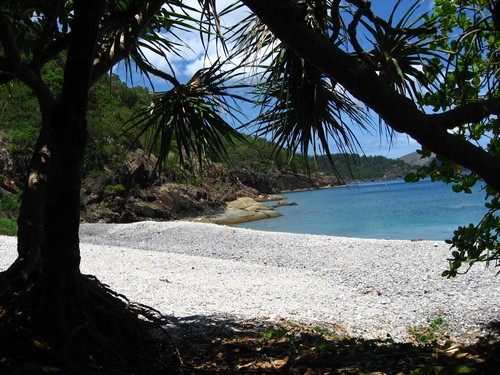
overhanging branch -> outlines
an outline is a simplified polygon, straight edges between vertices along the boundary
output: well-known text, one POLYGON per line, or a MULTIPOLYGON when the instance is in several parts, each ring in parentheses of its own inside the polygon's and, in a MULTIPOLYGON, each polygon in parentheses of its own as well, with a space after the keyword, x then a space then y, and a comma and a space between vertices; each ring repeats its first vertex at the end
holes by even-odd
POLYGON ((429 115, 433 122, 434 122, 444 129, 452 129, 463 124, 477 123, 492 115, 500 116, 500 99, 496 98, 490 98, 482 101, 466 104, 442 113, 429 115))
MULTIPOLYGON (((100 56, 95 60, 92 75, 91 82, 93 83, 108 72, 113 66, 128 56, 137 43, 137 40, 150 24, 152 20, 161 8, 167 1, 165 0, 152 0, 148 1, 143 1, 139 11, 134 14, 128 15, 127 19, 132 26, 131 30, 125 31, 115 37, 107 51, 100 56)), ((101 27, 105 30, 110 27, 105 21, 101 27)), ((117 21, 117 19, 109 19, 112 23, 117 21)))
POLYGON ((410 36, 414 36, 422 34, 431 34, 436 32, 436 27, 432 26, 424 26, 412 28, 396 28, 392 26, 384 20, 379 17, 372 11, 370 2, 366 0, 345 0, 349 3, 352 4, 358 8, 358 12, 362 14, 372 22, 381 26, 389 33, 394 34, 402 34, 410 36))
POLYGON ((131 50, 131 55, 134 59, 135 64, 136 63, 138 67, 144 71, 154 75, 170 83, 174 86, 179 86, 180 84, 178 80, 173 76, 156 68, 146 61, 142 59, 139 53, 136 49, 131 50))
POLYGON ((443 127, 437 126, 435 118, 422 112, 413 101, 395 91, 393 87, 378 76, 372 67, 339 49, 323 36, 315 32, 305 24, 301 18, 293 1, 287 0, 242 0, 246 5, 261 19, 280 40, 298 55, 310 62, 326 75, 338 82, 355 97, 372 109, 391 127, 396 131, 408 134, 428 149, 478 173, 491 187, 500 193, 500 159, 473 144, 448 133, 443 127))

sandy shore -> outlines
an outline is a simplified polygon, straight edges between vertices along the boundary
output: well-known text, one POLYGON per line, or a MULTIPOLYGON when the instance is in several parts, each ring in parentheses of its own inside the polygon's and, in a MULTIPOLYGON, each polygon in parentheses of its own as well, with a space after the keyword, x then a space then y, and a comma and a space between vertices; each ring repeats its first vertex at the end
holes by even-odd
MULTIPOLYGON (((465 275, 448 280, 440 276, 447 265, 449 246, 440 241, 399 241, 358 239, 264 232, 206 224, 181 222, 144 222, 131 224, 85 224, 81 230, 82 272, 92 274, 132 300, 150 305, 166 314, 181 317, 197 315, 210 316, 214 315, 277 320, 281 318, 318 325, 336 325, 348 335, 359 335, 369 338, 385 338, 388 334, 399 341, 409 340, 408 328, 429 325, 428 321, 439 317, 443 319, 442 332, 465 342, 488 332, 487 323, 500 320, 500 280, 493 269, 484 269, 483 265, 475 266, 465 275)), ((0 269, 5 269, 16 257, 16 238, 0 236, 0 269)))

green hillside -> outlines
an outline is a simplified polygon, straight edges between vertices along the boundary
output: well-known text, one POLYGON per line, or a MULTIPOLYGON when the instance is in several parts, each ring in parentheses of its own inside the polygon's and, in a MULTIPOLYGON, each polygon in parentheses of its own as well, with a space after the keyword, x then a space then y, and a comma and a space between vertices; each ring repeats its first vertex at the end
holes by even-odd
POLYGON ((333 168, 328 158, 324 155, 317 158, 317 166, 318 170, 328 175, 338 175, 346 181, 357 180, 377 180, 401 178, 405 176, 408 172, 415 170, 415 166, 409 164, 402 160, 396 159, 392 159, 381 156, 361 156, 357 154, 332 154, 333 164, 333 168))
MULTIPOLYGON (((140 147, 142 142, 132 146, 133 134, 123 134, 124 125, 134 114, 137 109, 149 103, 150 93, 146 88, 140 87, 130 88, 115 75, 111 75, 98 82, 90 91, 88 123, 90 137, 87 149, 85 171, 87 176, 97 175, 104 170, 113 171, 120 169, 126 153, 133 147, 140 147)), ((0 90, 0 140, 6 142, 8 150, 15 163, 15 169, 24 175, 39 130, 40 118, 37 101, 24 85, 14 84, 7 89, 0 90)), ((228 159, 212 156, 212 161, 224 163, 227 167, 236 169, 247 168, 262 172, 267 172, 273 169, 285 169, 303 173, 320 171, 328 175, 336 175, 325 156, 306 160, 299 155, 290 159, 285 149, 274 153, 275 146, 266 140, 247 135, 243 141, 235 140, 234 148, 228 144, 228 159)), ((336 170, 343 179, 377 179, 401 177, 412 168, 403 161, 390 159, 379 156, 339 155, 333 155, 336 170)), ((62 73, 61 64, 54 62, 46 66, 50 87, 57 92, 62 82, 62 73)), ((175 143, 172 147, 174 154, 166 167, 177 168, 179 160, 175 157, 175 143)), ((154 150, 145 150, 154 154, 154 150)))

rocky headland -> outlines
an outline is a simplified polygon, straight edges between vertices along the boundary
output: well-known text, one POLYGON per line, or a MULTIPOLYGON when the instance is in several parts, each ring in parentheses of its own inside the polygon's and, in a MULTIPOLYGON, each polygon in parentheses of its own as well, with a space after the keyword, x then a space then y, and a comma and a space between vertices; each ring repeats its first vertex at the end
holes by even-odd
POLYGON ((135 222, 145 220, 158 220, 162 221, 187 219, 222 224, 231 224, 280 216, 275 207, 290 204, 283 197, 276 194, 282 191, 288 191, 325 188, 337 185, 336 178, 320 174, 308 175, 285 169, 276 169, 268 173, 249 169, 231 169, 221 164, 213 163, 204 165, 203 170, 192 173, 176 169, 158 177, 155 171, 156 160, 138 149, 127 156, 120 174, 105 173, 94 178, 87 178, 82 189, 82 198, 81 217, 84 222, 118 223, 135 222))

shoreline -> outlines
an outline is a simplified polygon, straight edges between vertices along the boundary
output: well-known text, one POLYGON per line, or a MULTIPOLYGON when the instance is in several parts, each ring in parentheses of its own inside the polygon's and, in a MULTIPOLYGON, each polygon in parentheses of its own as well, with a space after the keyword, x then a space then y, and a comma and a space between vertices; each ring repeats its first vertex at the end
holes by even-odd
MULTIPOLYGON (((83 224, 81 228, 82 272, 95 275, 114 290, 127 296, 130 300, 148 304, 165 314, 178 317, 199 316, 231 316, 269 321, 287 320, 318 325, 337 325, 348 335, 367 338, 386 338, 388 334, 396 341, 406 342, 411 340, 409 328, 429 326, 429 319, 441 316, 443 333, 463 342, 488 333, 487 323, 500 320, 500 307, 492 296, 500 296, 500 285, 493 271, 475 265, 467 274, 453 279, 445 279, 439 275, 446 267, 450 247, 441 241, 375 240, 256 231, 210 224, 182 222, 141 222, 129 224, 83 224)), ((0 268, 4 270, 14 259, 16 238, 0 236, 0 268)))
POLYGON ((211 223, 221 225, 230 225, 239 224, 275 218, 283 216, 281 212, 273 210, 284 206, 293 206, 298 204, 296 202, 288 203, 284 202, 290 198, 280 194, 290 194, 304 192, 310 192, 322 190, 347 188, 351 184, 390 181, 396 181, 402 179, 393 179, 391 180, 357 180, 343 184, 288 190, 284 190, 271 194, 263 194, 255 198, 247 197, 241 197, 233 201, 226 203, 226 209, 221 213, 209 215, 203 215, 182 220, 189 222, 211 223), (277 200, 278 204, 272 206, 266 205, 266 202, 272 202, 277 200))

